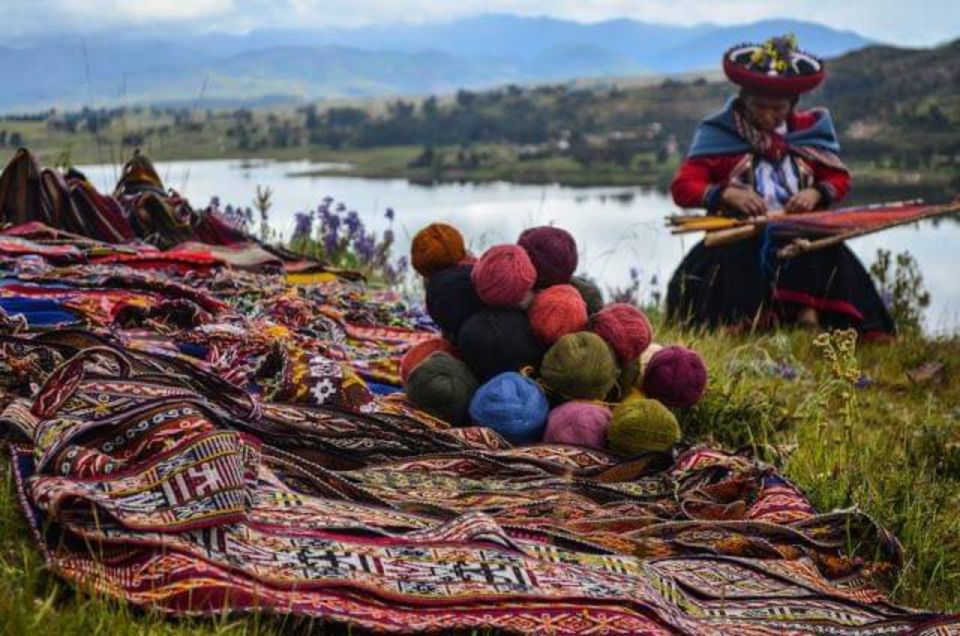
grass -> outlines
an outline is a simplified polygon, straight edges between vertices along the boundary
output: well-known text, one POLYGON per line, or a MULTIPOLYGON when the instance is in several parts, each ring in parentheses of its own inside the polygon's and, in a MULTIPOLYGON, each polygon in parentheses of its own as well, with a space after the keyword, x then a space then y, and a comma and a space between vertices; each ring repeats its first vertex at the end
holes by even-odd
MULTIPOLYGON (((658 340, 691 345, 703 354, 711 371, 711 386, 703 402, 680 417, 688 439, 734 448, 751 447, 777 466, 806 493, 819 510, 857 506, 897 536, 904 546, 905 564, 898 578, 889 582, 893 600, 901 604, 943 611, 960 611, 960 408, 960 338, 932 339, 906 334, 894 344, 860 344, 851 358, 841 355, 841 371, 856 366, 870 382, 862 389, 835 375, 833 366, 810 332, 787 332, 756 336, 682 331, 661 327, 658 340), (944 364, 942 381, 916 385, 907 379, 907 372, 931 360, 944 364), (781 377, 792 369, 794 378, 781 377)), ((20 513, 8 460, 3 458, 0 473, 0 625, 10 634, 67 634, 116 633, 183 634, 206 633, 230 634, 302 632, 318 626, 257 617, 175 621, 71 589, 46 572, 20 513)), ((341 629, 320 625, 321 631, 344 633, 341 629)))

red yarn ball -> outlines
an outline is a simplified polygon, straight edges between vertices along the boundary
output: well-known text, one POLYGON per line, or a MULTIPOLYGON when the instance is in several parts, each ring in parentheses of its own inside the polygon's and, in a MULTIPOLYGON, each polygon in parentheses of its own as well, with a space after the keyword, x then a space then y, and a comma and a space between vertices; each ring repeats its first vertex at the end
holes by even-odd
POLYGON ((528 311, 528 315, 533 333, 542 344, 550 345, 564 335, 584 330, 588 323, 588 317, 586 303, 576 288, 570 285, 555 285, 541 291, 535 295, 528 311))
POLYGON ((644 394, 659 401, 668 407, 685 408, 695 405, 702 398, 707 382, 707 371, 703 360, 696 352, 681 346, 668 346, 654 354, 645 367, 641 387, 644 394))
POLYGON ((492 247, 485 252, 478 260, 472 271, 472 281, 477 294, 485 304, 496 307, 514 307, 523 302, 524 298, 533 288, 536 278, 537 272, 530 258, 522 248, 516 245, 505 244, 492 247))
POLYGON ((625 363, 637 360, 651 342, 653 337, 652 326, 644 313, 634 306, 626 303, 615 303, 604 308, 595 314, 591 319, 591 327, 592 331, 603 338, 614 350, 621 362, 625 363))
POLYGON ((560 228, 548 226, 526 229, 519 237, 518 243, 529 255, 537 271, 536 288, 544 288, 554 285, 569 283, 578 263, 578 256, 576 242, 570 233, 560 228))
POLYGON ((410 373, 422 362, 431 355, 438 352, 444 352, 459 358, 459 355, 456 349, 446 338, 440 337, 436 337, 421 342, 410 348, 402 358, 400 362, 400 373, 403 384, 406 385, 410 373))

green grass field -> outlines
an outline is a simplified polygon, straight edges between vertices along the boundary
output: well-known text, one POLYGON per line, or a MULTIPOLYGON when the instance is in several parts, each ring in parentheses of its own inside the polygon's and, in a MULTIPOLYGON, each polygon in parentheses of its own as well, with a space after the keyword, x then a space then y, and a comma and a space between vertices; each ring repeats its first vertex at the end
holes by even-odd
MULTIPOLYGON (((658 340, 690 345, 703 353, 711 371, 711 385, 704 402, 681 417, 686 439, 734 449, 750 446, 774 464, 805 491, 819 510, 858 506, 902 540, 906 565, 888 589, 897 603, 945 611, 960 611, 960 411, 960 340, 903 336, 894 344, 860 344, 850 358, 841 354, 837 369, 814 343, 815 334, 803 331, 736 337, 718 333, 679 332, 661 328, 658 340), (908 379, 907 372, 928 361, 944 364, 942 377, 917 385, 908 379), (835 374, 857 365, 870 382, 860 389, 835 374), (775 370, 789 368, 796 373, 795 379, 785 379, 775 370)), ((3 485, 0 497, 0 626, 10 634, 84 634, 300 633, 312 629, 327 633, 345 633, 334 627, 259 617, 222 617, 212 621, 173 621, 70 588, 45 570, 19 510, 8 460, 0 460, 3 485)))

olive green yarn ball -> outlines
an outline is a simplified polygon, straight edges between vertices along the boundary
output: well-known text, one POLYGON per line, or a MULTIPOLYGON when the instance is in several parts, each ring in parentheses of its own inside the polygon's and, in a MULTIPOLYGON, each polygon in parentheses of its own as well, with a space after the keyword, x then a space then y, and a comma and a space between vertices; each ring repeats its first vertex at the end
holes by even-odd
POLYGON ((437 352, 430 355, 409 374, 406 389, 408 398, 419 408, 428 413, 455 425, 462 424, 469 419, 468 408, 472 398, 478 387, 478 381, 465 363, 444 352, 437 352))
POLYGON ((544 356, 540 370, 541 377, 548 387, 567 399, 602 399, 610 392, 617 380, 619 372, 613 352, 602 338, 590 332, 576 332, 562 337, 553 344, 544 356))
POLYGON ((681 432, 676 418, 673 413, 658 401, 651 399, 637 399, 620 404, 614 409, 610 425, 607 431, 607 442, 611 450, 623 455, 632 456, 645 452, 656 451, 661 452, 669 450, 681 440, 681 432))

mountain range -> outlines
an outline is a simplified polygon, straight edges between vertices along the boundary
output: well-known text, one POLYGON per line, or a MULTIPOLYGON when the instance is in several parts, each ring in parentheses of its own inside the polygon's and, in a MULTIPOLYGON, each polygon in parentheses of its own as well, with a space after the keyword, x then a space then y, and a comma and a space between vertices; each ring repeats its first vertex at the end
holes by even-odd
POLYGON ((816 23, 790 20, 770 20, 735 26, 700 25, 676 26, 621 19, 588 24, 551 18, 490 14, 442 23, 385 25, 317 30, 257 30, 242 34, 207 33, 197 34, 142 30, 88 35, 64 34, 5 40, 0 46, 0 79, 5 89, 0 95, 0 112, 27 111, 53 107, 64 109, 158 102, 204 105, 316 100, 333 98, 448 93, 461 88, 476 89, 511 83, 555 82, 584 77, 654 75, 716 68, 723 50, 736 42, 761 40, 776 34, 795 33, 804 46, 827 58, 860 48, 871 42, 855 32, 838 31, 816 23))

